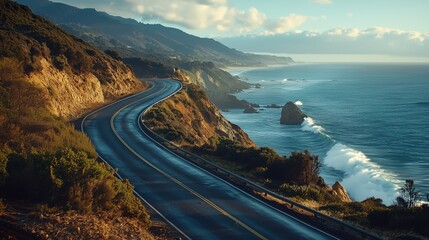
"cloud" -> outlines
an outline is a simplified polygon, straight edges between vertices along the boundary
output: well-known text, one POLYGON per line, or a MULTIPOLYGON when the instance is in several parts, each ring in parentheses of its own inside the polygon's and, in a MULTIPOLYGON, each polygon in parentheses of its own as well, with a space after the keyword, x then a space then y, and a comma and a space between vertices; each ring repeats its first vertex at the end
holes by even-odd
POLYGON ((406 56, 429 57, 429 34, 425 33, 380 27, 366 28, 368 29, 346 28, 335 28, 324 32, 306 31, 293 31, 283 34, 259 36, 254 35, 217 39, 228 46, 247 52, 266 52, 277 53, 300 54, 374 54, 387 55, 406 56))
POLYGON ((307 16, 298 15, 294 14, 292 14, 286 17, 282 17, 276 21, 270 21, 266 22, 266 30, 263 34, 268 35, 279 34, 287 32, 303 24, 308 18, 307 16))
POLYGON ((304 23, 309 17, 293 14, 275 19, 271 19, 264 13, 254 7, 247 9, 240 9, 229 5, 228 0, 123 0, 110 0, 110 4, 105 4, 101 1, 91 0, 84 1, 80 0, 57 0, 65 3, 75 5, 95 8, 113 15, 119 15, 147 21, 152 21, 184 27, 188 29, 214 31, 226 33, 236 34, 280 34, 295 29, 304 23))
POLYGON ((312 2, 319 4, 331 4, 332 2, 332 0, 312 0, 312 2))

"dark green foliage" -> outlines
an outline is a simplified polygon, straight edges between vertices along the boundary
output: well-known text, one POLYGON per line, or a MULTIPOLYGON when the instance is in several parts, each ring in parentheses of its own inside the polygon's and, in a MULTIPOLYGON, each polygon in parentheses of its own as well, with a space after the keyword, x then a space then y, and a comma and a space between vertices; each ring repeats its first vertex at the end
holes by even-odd
POLYGON ((0 197, 0 216, 3 212, 5 207, 5 205, 2 199, 0 197))
POLYGON ((123 61, 127 64, 131 66, 135 75, 140 78, 169 78, 173 77, 174 73, 174 68, 170 66, 165 65, 161 63, 143 59, 141 58, 124 58, 123 61))
POLYGON ((119 53, 113 50, 105 50, 104 53, 105 53, 114 59, 119 61, 123 61, 123 60, 119 54, 119 53))
POLYGON ((300 152, 293 152, 290 157, 281 157, 271 148, 266 147, 254 148, 250 148, 244 147, 228 139, 222 139, 217 146, 216 154, 231 161, 237 162, 243 165, 249 170, 253 170, 257 168, 267 168, 264 172, 264 177, 279 183, 287 183, 308 186, 312 184, 315 184, 319 176, 317 171, 320 167, 314 167, 315 164, 320 164, 317 156, 311 155, 308 151, 300 152))
POLYGON ((422 205, 424 206, 410 208, 392 207, 387 210, 379 210, 373 211, 368 214, 368 221, 371 226, 394 230, 399 231, 404 230, 409 231, 411 230, 416 232, 425 236, 429 236, 429 228, 427 228, 427 221, 429 218, 429 209, 428 205, 422 205))
POLYGON ((410 179, 406 179, 404 184, 400 189, 401 196, 398 196, 396 200, 398 206, 410 208, 414 207, 419 199, 420 199, 420 193, 415 189, 414 180, 410 179))
POLYGON ((369 222, 370 222, 371 226, 376 227, 384 227, 388 226, 391 218, 390 213, 390 211, 386 210, 380 210, 376 211, 373 211, 369 213, 367 217, 369 222))
POLYGON ((3 195, 7 198, 14 200, 21 200, 32 203, 48 203, 53 206, 63 207, 66 210, 76 210, 83 213, 96 213, 100 211, 105 211, 118 212, 127 216, 140 219, 148 225, 150 222, 149 217, 141 203, 133 194, 133 188, 128 181, 122 182, 114 176, 108 167, 88 157, 86 153, 82 152, 75 152, 69 149, 52 153, 32 153, 25 156, 21 154, 8 154, 7 169, 8 176, 5 182, 5 186, 1 188, 3 195))
POLYGON ((0 152, 0 187, 4 186, 6 178, 8 177, 7 169, 6 168, 8 159, 4 153, 0 152))
POLYGON ((205 92, 201 88, 194 84, 189 84, 188 86, 187 84, 187 89, 186 89, 188 94, 191 99, 199 100, 200 99, 206 99, 207 97, 205 92))

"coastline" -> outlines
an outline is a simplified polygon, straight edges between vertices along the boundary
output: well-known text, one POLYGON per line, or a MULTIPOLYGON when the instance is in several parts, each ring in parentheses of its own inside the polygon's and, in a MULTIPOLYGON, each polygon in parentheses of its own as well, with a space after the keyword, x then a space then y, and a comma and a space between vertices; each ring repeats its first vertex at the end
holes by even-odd
MULTIPOLYGON (((259 115, 242 115, 240 111, 231 111, 223 114, 227 119, 243 128, 258 145, 274 147, 280 154, 288 154, 292 151, 307 149, 325 159, 330 149, 329 166, 325 166, 325 171, 343 181, 349 176, 354 176, 346 181, 351 185, 345 187, 354 191, 355 199, 362 200, 371 195, 383 198, 386 204, 392 204, 404 179, 411 178, 416 180, 418 190, 427 193, 429 186, 424 177, 424 168, 422 164, 427 163, 427 159, 421 138, 424 134, 417 131, 413 131, 411 127, 398 129, 398 125, 388 117, 392 114, 398 115, 397 111, 391 112, 391 108, 383 108, 382 112, 377 106, 385 105, 388 99, 393 106, 401 107, 403 115, 409 111, 421 121, 423 116, 414 114, 419 109, 428 107, 417 102, 425 102, 421 93, 425 88, 420 89, 417 94, 409 95, 410 91, 402 92, 403 96, 409 103, 402 103, 388 97, 391 91, 399 91, 395 84, 401 84, 408 87, 410 83, 403 81, 404 76, 397 74, 406 71, 417 69, 422 69, 425 64, 401 64, 347 63, 338 65, 334 63, 322 63, 309 66, 301 65, 294 69, 292 65, 287 69, 274 69, 277 75, 272 77, 267 71, 253 72, 247 77, 245 73, 242 78, 253 84, 261 82, 262 89, 250 89, 234 95, 239 98, 262 105, 274 103, 280 103, 284 104, 286 99, 293 101, 298 100, 303 102, 302 108, 314 118, 314 124, 305 128, 312 130, 306 132, 302 131, 303 126, 295 128, 281 127, 277 126, 277 112, 272 109, 264 109, 259 115), (374 85, 365 99, 355 100, 351 102, 338 101, 345 98, 358 97, 359 89, 367 88, 360 83, 374 85), (336 88, 343 83, 348 87, 350 82, 349 78, 354 79, 357 89, 351 88, 345 90, 350 94, 334 95, 342 91, 336 88), (389 133, 402 131, 413 136, 417 134, 419 144, 413 144, 417 141, 410 137, 398 139, 389 133), (406 149, 407 155, 402 157, 404 150, 393 148, 389 141, 403 142, 402 146, 414 146, 406 149), (354 114, 361 111, 370 111, 373 115, 371 123, 354 114), (298 72, 304 74, 305 81, 292 81, 282 82, 283 76, 292 79, 302 79, 295 76, 298 72), (320 127, 326 128, 325 133, 331 137, 333 142, 329 141, 315 130, 320 127), (318 99, 320 91, 333 93, 325 95, 329 101, 322 101, 318 99), (356 128, 355 122, 360 122, 365 128, 357 133, 353 132, 363 127, 356 128), (348 73, 334 78, 332 73, 337 74, 340 70, 348 73), (364 183, 371 183, 373 187, 355 187, 364 183), (257 124, 261 121, 271 125, 266 127, 257 124), (300 136, 298 140, 292 136, 297 134, 300 136), (372 76, 375 80, 364 80, 372 76), (334 159, 340 152, 341 158, 334 159), (370 70, 379 72, 360 72, 370 70), (405 157, 407 162, 399 161, 405 157), (386 124, 377 125, 381 121, 386 124), (375 92, 379 87, 381 92, 375 92), (260 92, 266 91, 265 96, 260 92), (391 137, 386 140, 382 137, 391 137), (407 107, 411 103, 413 107, 407 107), (342 117, 348 115, 347 119, 342 117)), ((417 80, 415 87, 421 85, 422 77, 427 76, 427 71, 423 70, 417 79, 411 79, 412 83, 417 80)), ((256 68, 246 68, 237 74, 256 68)), ((403 118, 397 115, 397 120, 403 118)))

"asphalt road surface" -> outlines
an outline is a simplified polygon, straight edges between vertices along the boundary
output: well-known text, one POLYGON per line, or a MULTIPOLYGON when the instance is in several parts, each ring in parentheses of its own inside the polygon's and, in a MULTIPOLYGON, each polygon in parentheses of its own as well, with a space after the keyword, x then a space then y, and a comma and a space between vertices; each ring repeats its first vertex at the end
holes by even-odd
POLYGON ((336 238, 302 222, 262 202, 215 176, 177 156, 161 146, 144 134, 139 125, 139 115, 146 109, 155 103, 173 94, 181 88, 181 84, 177 81, 161 79, 152 81, 152 87, 144 92, 128 97, 98 110, 86 116, 82 122, 82 128, 88 135, 95 146, 99 156, 107 162, 114 168, 118 168, 121 177, 130 181, 135 187, 135 191, 141 196, 175 227, 184 234, 184 238, 193 239, 333 239, 336 238))

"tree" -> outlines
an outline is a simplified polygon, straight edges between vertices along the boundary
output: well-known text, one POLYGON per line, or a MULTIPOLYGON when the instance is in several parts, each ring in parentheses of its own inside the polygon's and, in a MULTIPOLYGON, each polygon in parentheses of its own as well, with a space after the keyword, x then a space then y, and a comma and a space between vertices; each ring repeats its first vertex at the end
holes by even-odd
POLYGON ((415 206, 420 197, 420 193, 415 189, 414 180, 410 179, 406 179, 404 184, 400 189, 401 196, 397 197, 396 202, 397 200, 397 205, 408 208, 411 208, 415 206))

